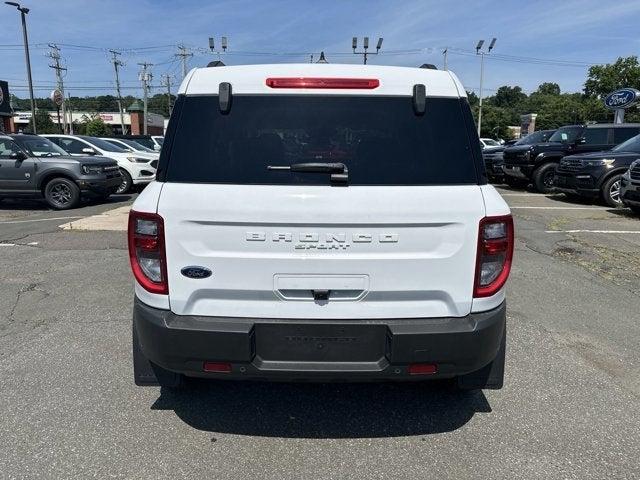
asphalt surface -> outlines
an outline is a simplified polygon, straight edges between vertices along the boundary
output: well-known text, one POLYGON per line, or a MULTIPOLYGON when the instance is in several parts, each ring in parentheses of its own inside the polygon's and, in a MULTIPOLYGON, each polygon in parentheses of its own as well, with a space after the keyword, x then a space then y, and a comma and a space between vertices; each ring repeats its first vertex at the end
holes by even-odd
POLYGON ((90 215, 126 204, 121 197, 108 205, 92 205, 62 214, 34 205, 23 208, 18 204, 0 202, 0 275, 0 478, 136 478, 297 479, 516 478, 567 479, 640 478, 640 321, 640 232, 640 220, 624 210, 616 211, 598 205, 568 203, 562 195, 548 196, 500 189, 513 209, 517 231, 515 262, 508 289, 508 342, 506 384, 502 390, 457 394, 438 384, 290 384, 197 382, 182 393, 133 386, 130 349, 132 290, 124 235, 120 232, 59 231, 57 217, 90 215))

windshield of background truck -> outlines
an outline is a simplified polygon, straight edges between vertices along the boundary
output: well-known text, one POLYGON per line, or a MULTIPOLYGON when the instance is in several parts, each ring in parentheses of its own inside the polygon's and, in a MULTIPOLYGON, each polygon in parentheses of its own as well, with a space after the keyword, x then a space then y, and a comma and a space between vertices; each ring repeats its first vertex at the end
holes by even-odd
POLYGON ((627 152, 640 153, 640 135, 637 135, 622 143, 618 145, 611 150, 621 152, 627 152))
POLYGON ((155 145, 152 139, 150 138, 142 137, 140 138, 135 138, 130 140, 132 140, 139 144, 152 150, 154 149, 154 145, 155 145))
POLYGON ((516 145, 532 145, 532 144, 545 142, 549 132, 543 131, 538 131, 530 134, 522 138, 513 144, 516 145))
POLYGON ((272 95, 234 96, 231 111, 227 114, 220 113, 217 95, 179 97, 181 111, 173 140, 167 140, 171 148, 165 179, 171 182, 255 184, 304 184, 329 185, 329 174, 269 170, 267 166, 287 166, 297 163, 344 163, 348 169, 349 185, 401 185, 478 184, 471 142, 479 154, 478 139, 467 131, 465 117, 471 122, 468 103, 457 98, 428 98, 426 112, 422 117, 414 113, 411 97, 287 95, 272 95))
POLYGON ((549 138, 549 142, 558 142, 571 143, 576 141, 578 137, 583 133, 584 127, 578 126, 572 126, 570 127, 561 127, 549 138))

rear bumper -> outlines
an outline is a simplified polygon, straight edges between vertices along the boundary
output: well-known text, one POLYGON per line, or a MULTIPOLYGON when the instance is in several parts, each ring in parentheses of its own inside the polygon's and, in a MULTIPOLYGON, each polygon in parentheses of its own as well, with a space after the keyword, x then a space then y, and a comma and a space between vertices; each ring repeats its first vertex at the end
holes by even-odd
POLYGON ((142 352, 147 359, 168 370, 195 377, 256 380, 343 381, 408 381, 429 378, 449 378, 478 370, 491 362, 499 350, 505 327, 506 307, 505 302, 495 309, 458 318, 397 319, 379 320, 301 320, 178 316, 169 311, 150 307, 135 298, 133 321, 142 352), (437 363, 437 372, 429 375, 409 375, 407 368, 412 363, 437 363), (203 370, 204 361, 231 363, 231 373, 210 373, 203 370))

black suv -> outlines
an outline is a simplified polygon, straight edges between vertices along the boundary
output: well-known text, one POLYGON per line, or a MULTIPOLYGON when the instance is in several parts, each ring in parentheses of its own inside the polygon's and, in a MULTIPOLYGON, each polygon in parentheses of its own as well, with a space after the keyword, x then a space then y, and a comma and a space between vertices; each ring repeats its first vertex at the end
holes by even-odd
POLYGON ((556 167, 564 156, 591 152, 608 150, 640 133, 640 124, 590 124, 588 125, 574 125, 561 127, 550 137, 548 142, 522 146, 514 146, 504 149, 504 159, 505 183, 514 186, 523 186, 532 182, 536 190, 547 194, 552 191, 556 167))
POLYGON ((122 181, 117 164, 114 160, 104 157, 72 157, 59 147, 47 139, 36 135, 19 134, 17 135, 0 135, 0 198, 11 197, 44 198, 51 207, 60 210, 72 208, 80 204, 81 192, 104 198, 115 192, 122 181))
POLYGON ((493 147, 487 147, 482 150, 483 158, 488 178, 493 183, 502 183, 505 181, 504 166, 504 150, 510 146, 515 146, 528 145, 547 142, 555 130, 539 130, 514 141, 507 146, 493 147))
POLYGON ((640 160, 635 160, 630 166, 629 170, 622 175, 621 180, 621 184, 620 195, 622 203, 627 207, 628 207, 636 214, 640 215, 640 160))
POLYGON ((640 159, 640 134, 620 144, 609 151, 589 153, 578 155, 571 155, 563 158, 558 166, 554 180, 554 185, 560 192, 594 198, 600 196, 610 206, 614 207, 621 206, 620 189, 622 175, 626 172, 633 161, 640 159))

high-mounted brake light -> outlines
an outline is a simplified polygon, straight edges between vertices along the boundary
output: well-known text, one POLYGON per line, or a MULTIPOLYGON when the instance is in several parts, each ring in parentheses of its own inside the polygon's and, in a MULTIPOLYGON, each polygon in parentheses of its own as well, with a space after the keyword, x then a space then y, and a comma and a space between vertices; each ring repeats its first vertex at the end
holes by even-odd
POLYGON ((128 233, 128 242, 130 262, 135 279, 147 291, 157 294, 168 294, 167 274, 163 219, 158 214, 138 212, 132 210, 129 214, 128 233))
POLYGON ((479 227, 474 295, 475 298, 489 297, 497 293, 505 284, 510 272, 512 262, 514 243, 514 233, 513 220, 511 215, 504 216, 486 217, 480 220, 479 227))
POLYGON ((266 85, 272 88, 297 88, 320 89, 374 89, 378 87, 380 83, 378 79, 342 78, 301 77, 273 77, 266 79, 266 85))

